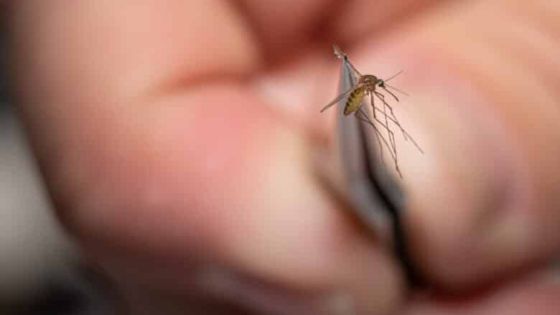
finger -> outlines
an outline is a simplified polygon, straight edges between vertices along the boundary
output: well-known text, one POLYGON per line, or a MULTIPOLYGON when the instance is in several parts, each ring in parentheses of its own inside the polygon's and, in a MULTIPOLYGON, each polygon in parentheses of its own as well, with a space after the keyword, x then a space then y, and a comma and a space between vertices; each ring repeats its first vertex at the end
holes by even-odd
POLYGON ((379 38, 387 36, 392 37, 398 29, 397 23, 406 23, 407 20, 411 20, 436 4, 441 5, 443 1, 423 0, 383 1, 355 0, 345 2, 343 6, 332 14, 331 26, 333 30, 333 34, 344 42, 360 42, 371 36, 375 36, 379 38))
POLYGON ((315 0, 299 1, 295 0, 283 1, 274 1, 242 0, 241 3, 243 13, 247 16, 251 24, 252 29, 261 44, 262 50, 271 56, 287 58, 291 53, 300 52, 303 44, 310 40, 316 40, 313 36, 317 25, 322 22, 326 13, 334 6, 325 0, 315 0))
POLYGON ((243 77, 258 66, 259 57, 246 25, 224 1, 191 2, 177 1, 112 2, 21 1, 12 6, 13 47, 19 102, 44 173, 62 219, 96 261, 120 282, 179 295, 195 280, 192 264, 203 262, 234 269, 255 278, 328 296, 347 295, 356 307, 383 312, 395 307, 400 297, 399 277, 389 258, 364 239, 316 186, 307 169, 305 144, 300 133, 281 123, 242 82, 243 77))
MULTIPOLYGON (((57 1, 36 3, 28 0, 13 5, 13 52, 21 106, 33 142, 54 197, 61 203, 58 208, 66 221, 77 230, 88 229, 112 230, 116 235, 130 215, 105 221, 111 210, 97 212, 88 208, 104 206, 87 204, 96 201, 132 197, 135 189, 148 189, 134 186, 155 182, 150 173, 161 176, 174 166, 173 161, 164 161, 161 153, 174 147, 173 141, 183 141, 183 152, 193 146, 185 145, 198 134, 189 129, 204 125, 199 124, 200 119, 189 113, 199 107, 190 106, 187 97, 199 102, 205 97, 187 88, 198 80, 215 76, 239 76, 250 71, 256 59, 253 47, 241 20, 223 4, 206 2, 201 6, 179 1, 170 2, 164 7, 149 1, 138 3, 102 1, 93 3, 57 1), (208 34, 202 34, 197 30, 213 23, 215 41, 204 40, 208 34), (120 190, 111 185, 122 185, 120 190), (86 217, 95 214, 100 218, 86 217), (214 50, 218 54, 206 54, 214 50)), ((227 84, 216 84, 216 89, 233 97, 239 97, 238 87, 227 84)), ((210 102, 225 101, 206 98, 210 102)))
MULTIPOLYGON (((547 9, 547 3, 528 8, 500 2, 477 5, 453 5, 444 7, 410 23, 390 39, 370 45, 360 42, 356 51, 347 51, 360 69, 373 69, 383 78, 404 68, 407 75, 399 78, 399 82, 412 96, 397 106, 411 114, 411 120, 405 115, 399 116, 428 154, 420 156, 411 144, 403 141, 399 145, 402 164, 408 164, 410 169, 405 178, 411 196, 409 222, 412 242, 419 262, 427 277, 448 288, 461 289, 500 278, 546 260, 558 250, 558 200, 553 187, 557 187, 557 128, 553 126, 558 118, 556 85, 558 81, 557 43, 555 39, 556 8, 547 9), (465 30, 472 30, 470 41, 463 40, 465 30), (513 24, 516 32, 507 31, 513 24)), ((315 103, 326 104, 333 95, 328 95, 315 103)), ((292 103, 295 93, 284 93, 292 103)), ((311 101, 298 101, 305 105, 311 101)))
MULTIPOLYGON (((529 5, 521 2, 492 1, 476 3, 458 3, 445 7, 409 24, 401 37, 392 43, 374 46, 380 52, 368 56, 369 67, 379 69, 380 73, 388 73, 387 68, 406 69, 406 75, 396 81, 412 95, 397 106, 411 115, 403 115, 403 124, 424 148, 425 155, 420 155, 406 142, 399 143, 402 168, 410 196, 407 220, 416 259, 427 278, 448 288, 461 289, 500 278, 547 260, 560 249, 560 201, 558 188, 560 179, 560 132, 556 126, 560 115, 558 86, 560 65, 556 57, 560 49, 557 35, 560 7, 544 1, 529 5), (394 60, 389 67, 386 60, 394 60)), ((364 57, 361 67, 368 67, 364 57)))
POLYGON ((277 0, 263 2, 256 0, 240 0, 242 11, 247 17, 264 53, 272 60, 279 59, 292 59, 311 47, 310 43, 325 45, 325 39, 328 47, 334 42, 349 42, 360 39, 367 34, 373 34, 380 35, 392 27, 396 21, 417 14, 434 2, 433 0, 411 1, 375 1, 359 0, 340 2, 321 0, 311 0, 303 1, 291 0, 287 1, 277 0))

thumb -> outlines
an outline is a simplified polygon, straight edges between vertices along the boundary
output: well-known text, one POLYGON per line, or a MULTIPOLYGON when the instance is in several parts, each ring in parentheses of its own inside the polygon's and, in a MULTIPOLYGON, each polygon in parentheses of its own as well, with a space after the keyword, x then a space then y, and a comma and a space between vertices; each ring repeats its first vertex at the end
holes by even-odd
MULTIPOLYGON (((556 57, 559 53, 560 7, 547 1, 527 3, 520 1, 487 1, 471 3, 453 3, 412 22, 403 30, 398 44, 384 49, 382 53, 400 61, 408 60, 409 64, 399 65, 408 71, 400 83, 411 95, 400 107, 410 112, 411 121, 403 123, 410 126, 424 147, 425 155, 421 156, 407 149, 400 155, 410 199, 407 222, 415 259, 426 277, 448 288, 460 289, 503 277, 548 259, 560 249, 560 133, 556 124, 560 116, 558 90, 560 63, 556 57)), ((401 143, 399 148, 412 147, 401 143)))

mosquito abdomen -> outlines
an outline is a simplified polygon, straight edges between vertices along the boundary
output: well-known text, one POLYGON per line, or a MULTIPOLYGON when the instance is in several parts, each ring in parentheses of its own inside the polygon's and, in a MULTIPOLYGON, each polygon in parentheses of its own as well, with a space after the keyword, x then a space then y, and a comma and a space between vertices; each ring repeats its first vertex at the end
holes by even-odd
POLYGON ((344 108, 344 115, 348 115, 355 112, 360 108, 365 92, 365 88, 361 87, 357 88, 353 91, 351 93, 348 98, 344 108))

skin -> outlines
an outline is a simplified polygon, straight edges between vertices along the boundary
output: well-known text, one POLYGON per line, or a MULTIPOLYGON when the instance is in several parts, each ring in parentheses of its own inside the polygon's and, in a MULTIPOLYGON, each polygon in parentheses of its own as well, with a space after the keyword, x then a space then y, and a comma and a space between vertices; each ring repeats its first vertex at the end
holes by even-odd
POLYGON ((540 271, 560 250, 560 58, 560 8, 555 1, 520 1, 502 0, 450 2, 413 1, 350 1, 343 6, 327 0, 218 1, 117 1, 21 0, 3 2, 11 35, 10 47, 14 95, 60 220, 80 246, 85 256, 111 279, 124 314, 243 313, 243 308, 276 314, 387 314, 400 309, 407 314, 534 314, 558 314, 559 283, 540 271), (337 170, 328 152, 334 125, 317 111, 335 95, 338 63, 329 46, 336 41, 362 72, 383 76, 405 69, 396 83, 411 95, 397 105, 402 122, 427 153, 421 156, 409 144, 399 143, 399 156, 408 197, 406 223, 416 265, 438 294, 408 294, 398 265, 379 241, 365 234, 317 176, 316 164, 337 170))

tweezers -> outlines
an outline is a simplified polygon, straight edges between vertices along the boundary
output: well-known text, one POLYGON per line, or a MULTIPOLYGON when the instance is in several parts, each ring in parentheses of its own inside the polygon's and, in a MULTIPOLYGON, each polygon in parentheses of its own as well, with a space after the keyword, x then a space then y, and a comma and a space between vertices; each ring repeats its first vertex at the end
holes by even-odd
MULTIPOLYGON (((404 209, 405 195, 399 184, 387 169, 385 165, 379 158, 380 149, 371 125, 361 120, 343 114, 343 108, 348 96, 341 99, 337 105, 337 118, 338 148, 341 159, 344 176, 347 197, 361 222, 385 244, 388 244, 399 261, 410 285, 415 286, 419 284, 419 278, 412 263, 406 241, 406 237, 402 221, 402 217, 404 209)), ((356 72, 345 54, 340 51, 334 52, 341 61, 339 91, 340 95, 353 87, 357 81, 356 72)))

